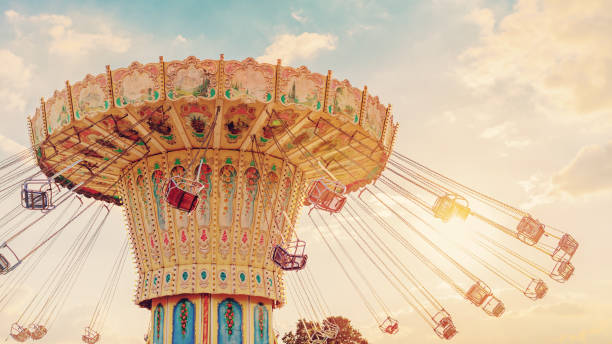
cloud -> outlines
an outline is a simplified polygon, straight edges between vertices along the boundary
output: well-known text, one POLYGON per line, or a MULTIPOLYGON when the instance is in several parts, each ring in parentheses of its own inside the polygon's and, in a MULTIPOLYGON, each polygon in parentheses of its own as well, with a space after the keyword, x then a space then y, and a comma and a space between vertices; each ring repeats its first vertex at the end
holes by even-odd
POLYGON ((188 41, 185 37, 180 34, 176 36, 173 42, 175 44, 179 44, 186 43, 188 41))
POLYGON ((15 154, 21 152, 26 149, 26 147, 18 143, 13 140, 2 135, 0 135, 0 152, 6 153, 10 155, 15 154))
POLYGON ((291 17, 297 21, 301 23, 305 23, 307 21, 307 17, 306 17, 302 15, 303 11, 301 8, 300 10, 291 12, 291 17))
POLYGON ((612 1, 599 0, 570 3, 551 0, 519 0, 511 13, 497 21, 491 9, 476 9, 466 18, 479 27, 479 42, 464 50, 460 57, 462 65, 458 73, 466 84, 477 90, 495 92, 496 85, 508 83, 514 87, 533 92, 536 102, 546 108, 552 108, 556 115, 566 113, 573 115, 612 113, 612 46, 609 41, 612 34, 612 1))
POLYGON ((612 141, 602 144, 598 144, 586 146, 581 149, 573 160, 566 166, 553 176, 551 180, 553 191, 565 192, 573 196, 581 196, 599 192, 612 190, 612 141))
POLYGON ((530 208, 536 205, 551 203, 563 199, 571 199, 593 195, 612 191, 612 140, 606 143, 589 145, 582 147, 573 160, 560 170, 549 177, 545 178, 540 174, 532 175, 529 180, 518 182, 527 192, 531 194, 530 201, 522 206, 526 208, 530 208))
POLYGON ((23 112, 25 108, 26 102, 22 93, 30 84, 32 76, 32 67, 25 64, 23 59, 9 50, 4 49, 0 49, 0 93, 4 95, 4 100, 0 106, 3 111, 23 112))
POLYGON ((19 39, 24 39, 30 36, 43 36, 49 53, 62 56, 86 55, 97 51, 104 50, 116 53, 125 53, 131 45, 131 40, 121 35, 114 33, 108 23, 92 18, 88 20, 79 20, 78 23, 86 23, 87 25, 82 24, 78 28, 73 26, 73 20, 69 16, 52 14, 42 14, 31 16, 25 16, 13 10, 3 12, 8 21, 14 25, 16 34, 19 39))
POLYGON ((531 140, 521 137, 516 137, 518 131, 514 122, 505 122, 498 125, 486 128, 481 132, 480 137, 486 139, 498 139, 502 141, 507 147, 512 148, 523 148, 531 144, 531 140))
POLYGON ((265 50, 264 54, 256 59, 262 62, 275 63, 278 58, 282 59, 283 63, 288 64, 292 63, 295 59, 306 59, 314 57, 321 51, 325 50, 330 51, 335 50, 337 39, 334 35, 328 34, 322 34, 305 32, 299 35, 285 34, 276 36, 273 42, 265 50))
POLYGON ((504 122, 504 123, 491 127, 487 128, 481 133, 480 137, 487 139, 490 139, 502 136, 505 136, 508 130, 512 125, 512 123, 508 122, 504 122))

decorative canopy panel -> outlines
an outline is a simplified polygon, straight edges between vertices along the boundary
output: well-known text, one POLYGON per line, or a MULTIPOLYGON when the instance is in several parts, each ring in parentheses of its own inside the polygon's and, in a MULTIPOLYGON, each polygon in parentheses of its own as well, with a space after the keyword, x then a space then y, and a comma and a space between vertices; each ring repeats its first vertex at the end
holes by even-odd
POLYGON ((311 72, 305 67, 295 68, 256 62, 252 57, 242 61, 202 60, 188 56, 185 60, 144 64, 134 62, 129 67, 111 70, 96 76, 88 75, 84 80, 55 93, 49 100, 43 100, 30 121, 32 144, 38 155, 40 168, 49 176, 78 160, 83 160, 59 178, 63 185, 76 188, 76 192, 109 202, 120 204, 119 179, 126 167, 143 158, 185 149, 205 148, 247 151, 256 150, 288 161, 305 172, 305 180, 332 175, 353 191, 375 179, 381 172, 386 162, 396 129, 391 119, 390 108, 381 104, 378 99, 344 81, 333 79, 330 72, 326 75, 311 72), (219 115, 212 139, 206 142, 206 135, 218 111, 219 115), (258 147, 253 148, 253 136, 258 147))

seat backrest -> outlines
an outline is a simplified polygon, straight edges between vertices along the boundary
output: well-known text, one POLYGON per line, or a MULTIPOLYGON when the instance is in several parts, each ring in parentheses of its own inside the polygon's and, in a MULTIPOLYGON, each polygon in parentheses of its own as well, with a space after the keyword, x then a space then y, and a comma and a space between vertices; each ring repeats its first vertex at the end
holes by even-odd
POLYGON ((10 264, 9 262, 4 255, 0 254, 0 273, 7 271, 10 266, 10 264))
POLYGON ((533 245, 537 243, 545 232, 543 224, 529 216, 524 216, 521 220, 517 226, 517 237, 522 241, 529 245, 533 245))

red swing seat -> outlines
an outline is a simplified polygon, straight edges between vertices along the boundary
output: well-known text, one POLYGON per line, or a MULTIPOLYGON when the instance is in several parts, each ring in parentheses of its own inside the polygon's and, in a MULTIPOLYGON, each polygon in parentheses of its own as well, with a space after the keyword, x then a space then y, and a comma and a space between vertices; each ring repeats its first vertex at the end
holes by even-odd
POLYGON ((483 307, 482 307, 486 314, 491 315, 489 316, 500 317, 505 311, 505 306, 503 302, 495 296, 491 295, 488 300, 484 305, 483 307))
POLYGON ((344 185, 338 182, 327 180, 322 178, 314 181, 309 188, 306 203, 313 204, 316 208, 327 211, 331 213, 337 213, 342 209, 346 201, 346 196, 344 196, 346 189, 344 185))
POLYGON ((47 333, 48 332, 46 327, 42 325, 31 324, 29 329, 31 338, 34 340, 39 340, 43 338, 47 333))
POLYGON ((558 282, 563 283, 567 281, 573 275, 575 268, 569 261, 561 261, 556 264, 553 269, 549 275, 551 278, 558 282))
POLYGON ((98 342, 100 338, 100 334, 89 327, 87 327, 86 329, 85 327, 85 332, 82 336, 82 341, 87 344, 94 344, 98 342))
POLYGON ((525 296, 533 300, 535 300, 540 299, 544 297, 548 290, 548 288, 544 281, 540 279, 532 279, 531 281, 525 290, 524 293, 525 296))
POLYGON ((432 209, 434 213, 434 217, 439 218, 444 222, 448 222, 452 217, 456 216, 464 220, 468 217, 470 213, 470 209, 467 200, 461 196, 454 194, 447 194, 437 198, 432 209))
POLYGON ((168 204, 172 207, 189 213, 197 207, 198 201, 198 194, 201 190, 203 186, 201 183, 193 181, 180 177, 171 177, 167 183, 165 193, 165 197, 168 204))
POLYGON ((306 243, 302 240, 298 240, 289 244, 286 249, 279 245, 276 246, 273 253, 273 260, 275 264, 279 266, 282 270, 287 271, 295 271, 302 270, 305 266, 307 262, 308 256, 304 254, 305 248, 306 243))
POLYGON ((446 339, 450 339, 456 335, 457 331, 455 326, 452 320, 450 315, 443 309, 436 314, 431 318, 435 324, 434 330, 437 335, 441 338, 446 339))
POLYGON ((556 261, 561 261, 565 260, 569 261, 575 253, 579 245, 577 241, 570 235, 566 233, 561 238, 558 244, 557 249, 556 247, 551 258, 556 261))
POLYGON ((399 322, 389 316, 379 325, 379 329, 383 332, 389 334, 394 334, 398 333, 399 329, 399 322))
POLYGON ((517 238, 523 242, 531 246, 536 244, 545 233, 545 225, 529 216, 523 217, 517 226, 517 238))
POLYGON ((19 342, 24 342, 28 339, 30 338, 30 332, 27 328, 23 327, 17 323, 13 323, 11 327, 10 334, 11 337, 15 340, 19 342))
POLYGON ((481 281, 478 282, 471 286, 469 290, 466 292, 465 297, 471 302, 478 307, 480 307, 488 297, 492 295, 489 287, 481 281))

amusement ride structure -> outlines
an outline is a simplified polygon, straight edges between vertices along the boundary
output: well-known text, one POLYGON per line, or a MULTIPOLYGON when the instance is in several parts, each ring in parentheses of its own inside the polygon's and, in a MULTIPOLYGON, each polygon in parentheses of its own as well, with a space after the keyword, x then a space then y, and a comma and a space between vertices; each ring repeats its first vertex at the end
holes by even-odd
POLYGON ((22 313, 7 330, 15 341, 40 340, 50 331, 114 206, 123 208, 128 234, 112 263, 91 320, 83 325, 82 342, 92 344, 103 339, 103 326, 130 248, 138 271, 134 302, 151 311, 146 343, 278 343, 273 324, 273 310, 286 305, 286 289, 303 321, 310 320, 315 324, 306 327, 311 343, 323 344, 337 336, 339 327, 326 319, 331 313, 315 274, 308 266, 308 246, 294 226, 303 205, 313 225, 382 332, 393 335, 402 329, 380 291, 351 257, 362 254, 441 339, 452 339, 457 333, 454 319, 413 267, 419 264, 489 316, 500 317, 507 308, 492 292, 491 285, 507 284, 534 301, 544 297, 548 289, 544 276, 563 284, 575 271, 570 261, 579 245, 570 235, 540 222, 528 213, 457 182, 393 150, 398 129, 389 106, 382 105, 378 98, 343 81, 305 69, 257 62, 250 57, 243 61, 225 60, 222 54, 220 60, 200 60, 192 56, 182 61, 137 63, 94 76, 90 75, 43 100, 29 121, 32 148, 0 161, 0 201, 14 203, 0 217, 0 308, 17 296, 31 274, 76 219, 85 224, 22 313), (473 231, 475 246, 467 246, 439 235, 444 223, 454 218, 481 220, 492 232, 473 231), (414 265, 398 258, 392 245, 399 245, 415 259, 414 265), (474 265, 495 274, 495 280, 484 282, 474 265), (513 241, 534 249, 535 255, 525 255, 513 241), (451 254, 440 241, 446 241, 462 255, 451 254), (346 249, 349 242, 359 250, 346 249))

